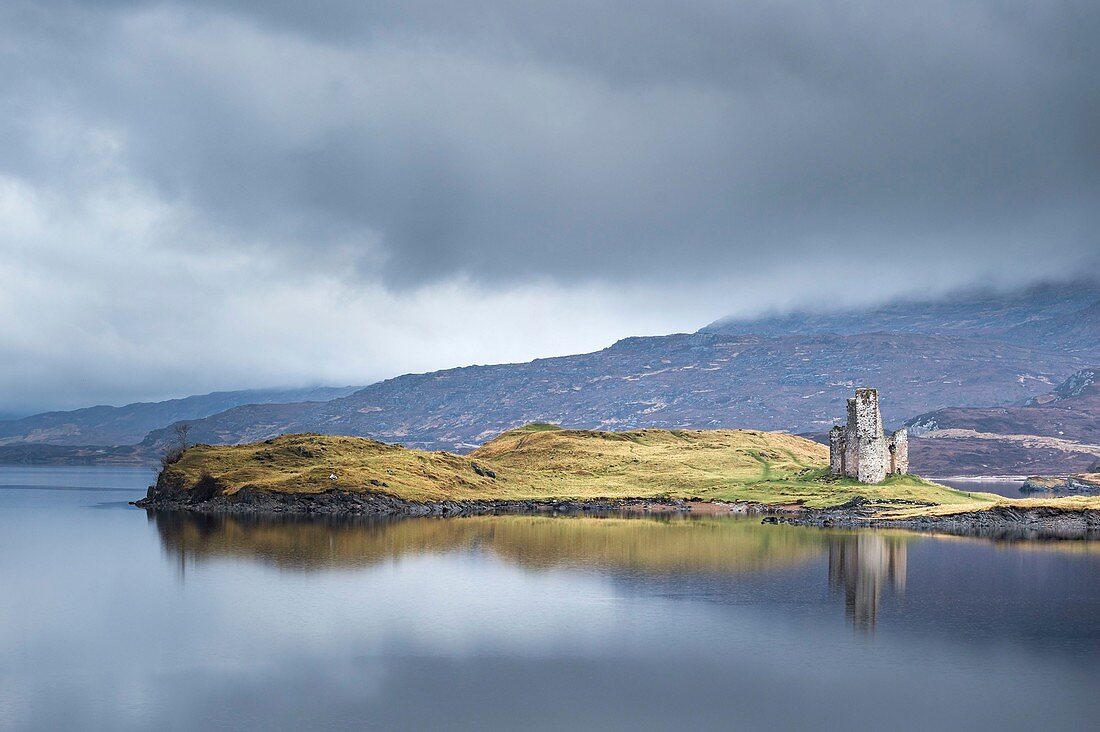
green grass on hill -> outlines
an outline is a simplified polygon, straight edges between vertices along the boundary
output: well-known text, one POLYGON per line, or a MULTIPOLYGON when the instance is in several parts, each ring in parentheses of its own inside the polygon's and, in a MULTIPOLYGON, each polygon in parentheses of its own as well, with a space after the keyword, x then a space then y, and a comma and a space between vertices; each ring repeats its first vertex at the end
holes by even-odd
POLYGON ((1006 501, 990 494, 959 492, 912 476, 895 476, 878 485, 864 485, 849 479, 837 479, 827 475, 827 447, 789 434, 744 430, 670 430, 648 429, 620 432, 566 429, 536 424, 504 433, 467 456, 413 450, 361 438, 309 434, 284 436, 264 442, 237 446, 194 446, 162 473, 161 481, 188 489, 210 475, 227 495, 244 488, 281 492, 319 492, 331 489, 379 491, 416 501, 501 499, 682 498, 709 501, 744 501, 776 505, 799 503, 813 508, 840 505, 858 496, 891 503, 901 501, 966 510, 1006 501))
POLYGON ((514 430, 520 432, 531 432, 552 431, 564 429, 559 426, 554 424, 541 422, 533 422, 514 430))

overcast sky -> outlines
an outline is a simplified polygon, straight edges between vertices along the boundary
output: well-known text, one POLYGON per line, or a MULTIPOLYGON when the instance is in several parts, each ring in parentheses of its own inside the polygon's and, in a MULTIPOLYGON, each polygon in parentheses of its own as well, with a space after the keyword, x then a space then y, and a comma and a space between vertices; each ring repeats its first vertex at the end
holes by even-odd
POLYGON ((0 19, 0 413, 154 399, 219 389, 314 383, 365 383, 404 372, 594 350, 626 335, 693 330, 721 316, 830 301, 856 303, 977 283, 1006 285, 1060 276, 1097 266, 1100 194, 1100 3, 1019 1, 886 3, 603 0, 417 2, 341 0, 171 3, 4 1, 0 19))

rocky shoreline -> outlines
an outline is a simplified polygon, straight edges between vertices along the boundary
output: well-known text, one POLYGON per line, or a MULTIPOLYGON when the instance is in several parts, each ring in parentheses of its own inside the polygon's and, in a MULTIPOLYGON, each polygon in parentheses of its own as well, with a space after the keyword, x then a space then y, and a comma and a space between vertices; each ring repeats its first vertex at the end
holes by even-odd
POLYGON ((1028 478, 1020 488, 1021 492, 1030 494, 1043 493, 1071 495, 1084 495, 1089 496, 1100 495, 1100 476, 1093 474, 1082 474, 1059 477, 1041 476, 1033 476, 1028 478))
POLYGON ((422 502, 403 499, 381 492, 332 490, 319 493, 272 493, 245 488, 230 495, 202 495, 201 491, 165 490, 151 486, 146 497, 132 503, 136 506, 148 509, 205 513, 275 515, 279 514, 314 515, 351 515, 385 517, 451 517, 498 514, 544 514, 549 513, 584 515, 623 513, 750 513, 760 510, 748 504, 733 504, 693 501, 681 499, 601 499, 581 500, 565 499, 525 500, 453 500, 422 502))
POLYGON ((759 514, 765 523, 824 528, 851 529, 863 528, 898 529, 1000 539, 1100 539, 1100 510, 1061 509, 1053 506, 1020 508, 1004 506, 956 514, 923 516, 906 519, 886 519, 876 516, 883 503, 857 499, 829 509, 810 509, 797 506, 776 507, 745 503, 726 503, 670 499, 599 499, 493 500, 416 502, 399 498, 381 492, 332 490, 319 493, 275 493, 243 489, 231 495, 204 495, 196 491, 159 490, 153 485, 145 498, 132 503, 136 506, 153 510, 224 514, 281 515, 339 515, 385 517, 452 517, 499 514, 607 515, 612 514, 759 514))
POLYGON ((765 522, 814 527, 850 529, 861 528, 897 529, 1006 540, 1035 539, 1100 539, 1100 510, 1084 509, 1065 509, 1051 506, 1020 508, 1002 505, 981 510, 954 514, 921 516, 907 519, 885 519, 875 516, 876 510, 870 502, 857 499, 846 504, 828 509, 811 509, 795 512, 786 512, 766 517, 765 522))

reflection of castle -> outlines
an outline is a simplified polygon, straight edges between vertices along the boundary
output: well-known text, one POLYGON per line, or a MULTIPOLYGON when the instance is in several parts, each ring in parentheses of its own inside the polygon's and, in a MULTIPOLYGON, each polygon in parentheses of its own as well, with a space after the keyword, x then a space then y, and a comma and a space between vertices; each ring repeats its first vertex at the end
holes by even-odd
POLYGON ((867 631, 874 630, 882 589, 889 584, 898 595, 905 591, 907 564, 907 548, 903 539, 867 532, 831 539, 829 547, 829 585, 835 590, 843 590, 845 595, 846 615, 857 628, 867 631))

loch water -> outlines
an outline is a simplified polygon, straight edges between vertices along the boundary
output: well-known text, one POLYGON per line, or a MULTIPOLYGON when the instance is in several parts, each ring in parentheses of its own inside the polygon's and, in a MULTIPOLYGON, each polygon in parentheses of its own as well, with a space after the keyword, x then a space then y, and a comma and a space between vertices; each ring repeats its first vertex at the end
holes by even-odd
POLYGON ((833 531, 761 524, 758 518, 486 517, 392 521, 268 520, 148 513, 130 506, 152 478, 148 469, 96 468, 0 468, 0 730, 416 729, 1089 729, 1100 719, 1100 544, 1085 542, 996 542, 888 531, 833 531))
POLYGON ((966 478, 934 478, 935 482, 966 492, 985 492, 1012 498, 1021 498, 1030 497, 1029 494, 1022 493, 1020 489, 1025 481, 1021 479, 995 478, 974 479, 966 478))

